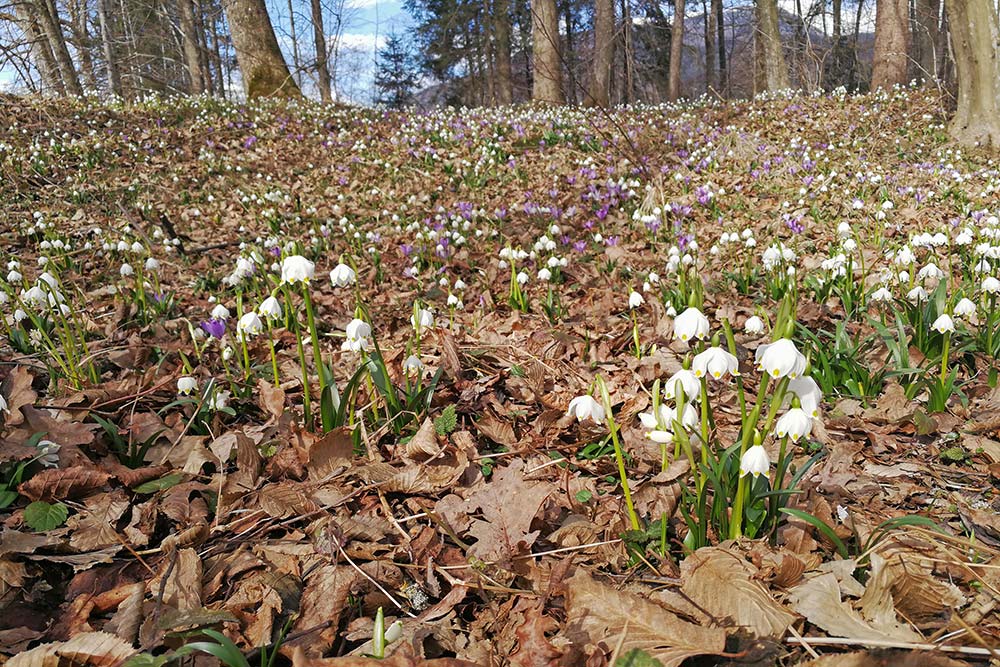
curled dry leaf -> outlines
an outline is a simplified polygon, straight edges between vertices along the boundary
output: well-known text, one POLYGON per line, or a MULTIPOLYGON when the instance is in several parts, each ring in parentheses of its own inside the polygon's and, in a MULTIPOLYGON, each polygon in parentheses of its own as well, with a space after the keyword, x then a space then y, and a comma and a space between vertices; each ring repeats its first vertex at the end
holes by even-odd
POLYGON ((353 458, 353 440, 351 436, 352 431, 347 426, 332 430, 322 437, 311 441, 307 446, 308 460, 306 466, 310 481, 317 482, 330 475, 340 468, 348 466, 353 458))
POLYGON ((896 622, 894 616, 890 620, 883 616, 868 622, 846 602, 842 600, 841 588, 835 574, 828 572, 807 580, 790 591, 790 602, 793 609, 814 624, 833 636, 849 638, 863 644, 865 640, 903 642, 924 641, 920 635, 896 622))
POLYGON ((435 456, 440 453, 441 449, 440 445, 438 444, 434 425, 432 420, 428 417, 423 422, 417 432, 405 445, 405 458, 414 461, 424 461, 435 456))
POLYGON ((797 617, 778 603, 774 599, 761 583, 754 578, 756 570, 738 554, 719 548, 702 548, 687 558, 681 565, 682 590, 697 604, 718 619, 729 617, 739 625, 747 628, 757 637, 782 636, 790 625, 797 617))
POLYGON ((640 649, 662 662, 665 667, 676 667, 689 658, 696 655, 719 654, 725 650, 726 632, 721 628, 704 627, 684 621, 658 605, 634 594, 625 593, 599 582, 580 569, 567 582, 566 604, 568 632, 572 641, 581 640, 593 644, 603 643, 609 650, 620 645, 622 654, 634 648, 640 649))
POLYGON ((14 657, 6 663, 6 667, 59 667, 66 664, 80 667, 115 667, 137 652, 131 645, 115 635, 103 632, 84 632, 64 642, 44 644, 14 657))
POLYGON ((15 426, 24 422, 24 417, 21 412, 21 407, 33 405, 37 397, 37 393, 32 390, 33 377, 27 367, 17 365, 0 387, 6 401, 9 412, 5 417, 5 426, 15 426))
POLYGON ((111 476, 96 469, 82 466, 74 466, 67 468, 58 468, 41 471, 19 486, 19 492, 26 497, 33 501, 43 500, 49 502, 57 500, 73 499, 85 496, 102 487, 111 476))

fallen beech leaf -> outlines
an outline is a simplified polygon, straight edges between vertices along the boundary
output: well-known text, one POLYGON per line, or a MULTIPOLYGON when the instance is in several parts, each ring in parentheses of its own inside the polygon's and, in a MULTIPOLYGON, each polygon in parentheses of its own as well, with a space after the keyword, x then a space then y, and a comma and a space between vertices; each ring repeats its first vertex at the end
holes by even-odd
POLYGON ((546 632, 552 632, 558 629, 558 625, 555 620, 543 613, 544 606, 541 601, 530 601, 523 597, 515 608, 515 612, 523 612, 523 622, 519 624, 515 631, 518 647, 515 653, 511 655, 509 663, 511 667, 544 667, 552 665, 557 665, 561 652, 555 648, 546 636, 546 632))
POLYGON ((672 613, 654 603, 633 594, 622 592, 597 581, 580 568, 567 582, 566 604, 567 622, 571 632, 584 633, 592 644, 602 643, 609 648, 619 647, 622 653, 637 647, 662 662, 665 667, 676 667, 691 656, 717 654, 725 650, 726 632, 721 628, 708 628, 683 621, 672 613))
POLYGON ((137 652, 134 648, 117 636, 103 632, 88 632, 79 634, 68 641, 44 644, 14 657, 6 663, 6 667, 58 667, 62 665, 69 665, 91 667, 114 667, 137 652))
POLYGON ((842 600, 841 589, 835 574, 829 572, 810 579, 790 590, 789 600, 794 610, 833 636, 850 638, 860 643, 866 640, 904 642, 923 642, 923 637, 909 629, 894 622, 894 618, 887 623, 884 617, 870 623, 863 618, 847 603, 842 600))
POLYGON ((416 461, 424 461, 437 455, 441 450, 441 446, 438 444, 434 425, 432 420, 428 417, 423 422, 418 430, 410 440, 405 444, 405 458, 416 461))
POLYGON ((269 414, 271 418, 277 420, 284 413, 285 401, 286 396, 284 390, 261 378, 258 382, 259 399, 258 403, 262 410, 269 414))
POLYGON ((776 601, 759 581, 752 578, 756 573, 753 567, 737 554, 720 548, 709 547, 698 550, 681 564, 682 589, 691 600, 717 618, 731 617, 738 625, 748 628, 757 637, 781 637, 796 617, 776 601))
POLYGON ((9 414, 5 415, 4 424, 9 427, 21 424, 25 420, 20 407, 33 405, 37 398, 37 393, 32 390, 33 377, 27 367, 18 365, 0 386, 0 390, 6 398, 9 414))
POLYGON ((111 476, 106 473, 95 469, 82 466, 69 467, 43 470, 18 487, 20 493, 33 501, 42 500, 48 501, 78 498, 89 494, 104 485, 111 476))
POLYGON ((503 564, 531 547, 539 535, 539 531, 530 531, 530 527, 544 500, 554 489, 547 483, 524 480, 523 460, 516 460, 506 467, 495 471, 491 481, 481 483, 467 501, 467 511, 471 513, 479 509, 483 516, 483 520, 473 519, 467 533, 478 541, 469 549, 470 554, 480 559, 503 564))
POLYGON ((73 531, 69 544, 79 552, 93 551, 114 545, 121 545, 122 541, 113 526, 129 507, 131 503, 120 490, 113 493, 102 494, 87 499, 85 509, 69 519, 68 525, 73 531))
POLYGON ((417 656, 409 643, 400 646, 390 645, 389 649, 392 653, 381 659, 350 656, 335 658, 308 658, 300 646, 296 646, 292 656, 292 667, 481 667, 478 664, 454 658, 441 658, 426 660, 417 656))
POLYGON ((348 466, 353 458, 353 440, 351 436, 352 432, 348 427, 341 427, 330 432, 310 444, 307 449, 308 453, 308 461, 306 465, 310 481, 316 482, 328 476, 340 468, 348 466))

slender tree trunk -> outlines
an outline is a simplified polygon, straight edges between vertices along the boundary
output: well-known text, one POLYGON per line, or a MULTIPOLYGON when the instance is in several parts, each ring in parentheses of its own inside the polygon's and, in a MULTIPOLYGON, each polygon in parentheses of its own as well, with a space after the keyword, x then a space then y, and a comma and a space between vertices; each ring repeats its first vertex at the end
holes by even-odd
POLYGON ((561 63, 559 49, 559 33, 558 16, 555 0, 533 0, 531 11, 532 15, 533 73, 533 85, 532 100, 554 104, 563 104, 565 99, 561 85, 561 63))
POLYGON ((937 78, 936 53, 938 39, 940 6, 940 0, 916 0, 913 42, 918 70, 918 76, 926 82, 932 82, 937 78))
POLYGON ((706 94, 718 90, 718 84, 716 79, 717 71, 716 61, 717 57, 716 38, 716 15, 707 0, 702 0, 704 37, 705 47, 705 88, 706 94))
POLYGON ((615 11, 614 0, 595 0, 593 25, 594 39, 594 53, 590 84, 588 88, 587 103, 595 106, 606 107, 610 105, 611 78, 614 56, 615 11))
POLYGON ((632 25, 630 0, 621 0, 621 4, 623 48, 623 58, 624 70, 622 102, 626 103, 630 103, 633 99, 635 89, 634 72, 634 58, 632 32, 632 25))
POLYGON ((88 18, 86 0, 75 0, 67 4, 70 11, 70 25, 80 62, 80 70, 87 88, 92 91, 97 89, 96 77, 95 77, 91 50, 92 45, 87 22, 88 18))
POLYGON ((909 21, 907 0, 876 0, 876 22, 871 87, 872 91, 880 88, 889 89, 898 84, 902 85, 906 83, 907 77, 909 46, 909 21))
POLYGON ((728 91, 727 56, 723 0, 711 0, 712 12, 716 18, 717 39, 718 51, 718 63, 719 71, 717 80, 719 88, 724 91, 728 91))
POLYGON ((107 0, 96 0, 96 5, 101 35, 102 48, 110 91, 114 96, 122 96, 122 87, 117 58, 115 52, 112 34, 107 14, 107 0))
POLYGON ((41 78, 43 93, 49 94, 64 95, 66 90, 48 40, 39 26, 32 6, 21 2, 15 2, 14 7, 18 25, 29 42, 32 61, 38 70, 41 78))
POLYGON ((55 11, 54 5, 46 0, 37 0, 34 4, 40 27, 49 43, 54 59, 67 93, 76 96, 82 96, 83 92, 63 34, 59 22, 58 15, 55 11))
POLYGON ((214 70, 215 89, 218 96, 222 98, 227 98, 227 89, 222 56, 222 39, 219 33, 219 25, 221 21, 221 17, 215 13, 216 11, 213 5, 211 25, 211 30, 209 31, 212 66, 214 70))
POLYGON ((322 102, 328 105, 332 100, 329 66, 321 0, 310 0, 311 12, 311 21, 313 26, 314 42, 316 57, 316 69, 318 80, 318 86, 322 102))
POLYGON ((299 52, 293 0, 287 0, 287 5, 289 14, 290 30, 290 36, 292 48, 292 60, 293 62, 292 75, 300 87, 302 84, 302 76, 301 61, 299 52))
POLYGON ((509 104, 513 102, 513 86, 511 56, 511 23, 509 11, 509 0, 493 0, 493 17, 497 79, 497 101, 501 104, 509 104))
POLYGON ((274 96, 297 97, 301 94, 285 63, 263 0, 223 0, 223 8, 230 30, 241 72, 245 92, 249 98, 274 96))
POLYGON ((950 135, 966 146, 987 145, 1000 150, 1000 54, 997 49, 1000 44, 1000 25, 996 11, 989 0, 945 0, 951 35, 958 86, 957 110, 949 126, 950 135))
POLYGON ((675 102, 681 97, 681 79, 683 48, 685 0, 674 0, 674 12, 671 33, 671 45, 669 67, 668 92, 668 101, 675 102))
POLYGON ((177 0, 180 29, 182 37, 184 59, 188 75, 190 95, 199 95, 204 89, 201 73, 201 67, 192 0, 177 0))
POLYGON ((577 96, 576 65, 576 57, 574 43, 574 25, 572 13, 572 0, 563 0, 562 7, 563 13, 563 17, 566 27, 566 33, 564 55, 563 59, 566 64, 566 85, 564 86, 566 101, 570 104, 576 104, 577 96))
POLYGON ((756 24, 755 45, 756 74, 755 79, 755 87, 758 92, 766 91, 771 92, 790 88, 788 70, 782 47, 777 0, 756 0, 755 5, 756 24))
POLYGON ((214 85, 211 67, 208 40, 205 22, 205 10, 201 0, 192 0, 193 4, 195 21, 195 30, 197 38, 197 47, 199 59, 199 68, 201 73, 202 87, 203 92, 207 92, 211 95, 214 91, 214 85))

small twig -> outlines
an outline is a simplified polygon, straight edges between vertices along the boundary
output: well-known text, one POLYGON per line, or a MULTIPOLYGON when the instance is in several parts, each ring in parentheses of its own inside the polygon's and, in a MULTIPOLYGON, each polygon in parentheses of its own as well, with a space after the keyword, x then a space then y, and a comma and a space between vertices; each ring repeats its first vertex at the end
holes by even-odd
POLYGON ((883 648, 894 648, 912 650, 951 652, 961 654, 991 656, 995 655, 995 650, 976 647, 942 645, 929 643, 923 643, 856 638, 816 637, 810 636, 808 637, 796 637, 786 638, 785 643, 805 645, 807 642, 815 646, 825 645, 832 646, 863 646, 883 648))

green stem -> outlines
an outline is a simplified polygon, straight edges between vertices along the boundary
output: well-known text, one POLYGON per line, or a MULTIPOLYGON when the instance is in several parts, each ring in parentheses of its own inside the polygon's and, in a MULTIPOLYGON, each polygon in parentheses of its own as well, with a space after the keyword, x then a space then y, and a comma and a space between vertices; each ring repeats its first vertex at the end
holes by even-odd
POLYGON ((602 396, 607 422, 612 439, 618 471, 631 524, 633 530, 637 531, 641 530, 627 478, 622 450, 618 435, 618 429, 612 413, 612 408, 609 395, 604 381, 599 377, 598 382, 602 396))
POLYGON ((268 340, 272 367, 273 377, 275 387, 279 387, 280 383, 279 374, 276 356, 276 351, 274 343, 272 326, 270 318, 266 318, 267 322, 268 340))
POLYGON ((949 355, 951 334, 945 332, 944 337, 940 376, 940 380, 942 388, 945 387, 949 375, 948 370, 948 360, 949 355))

